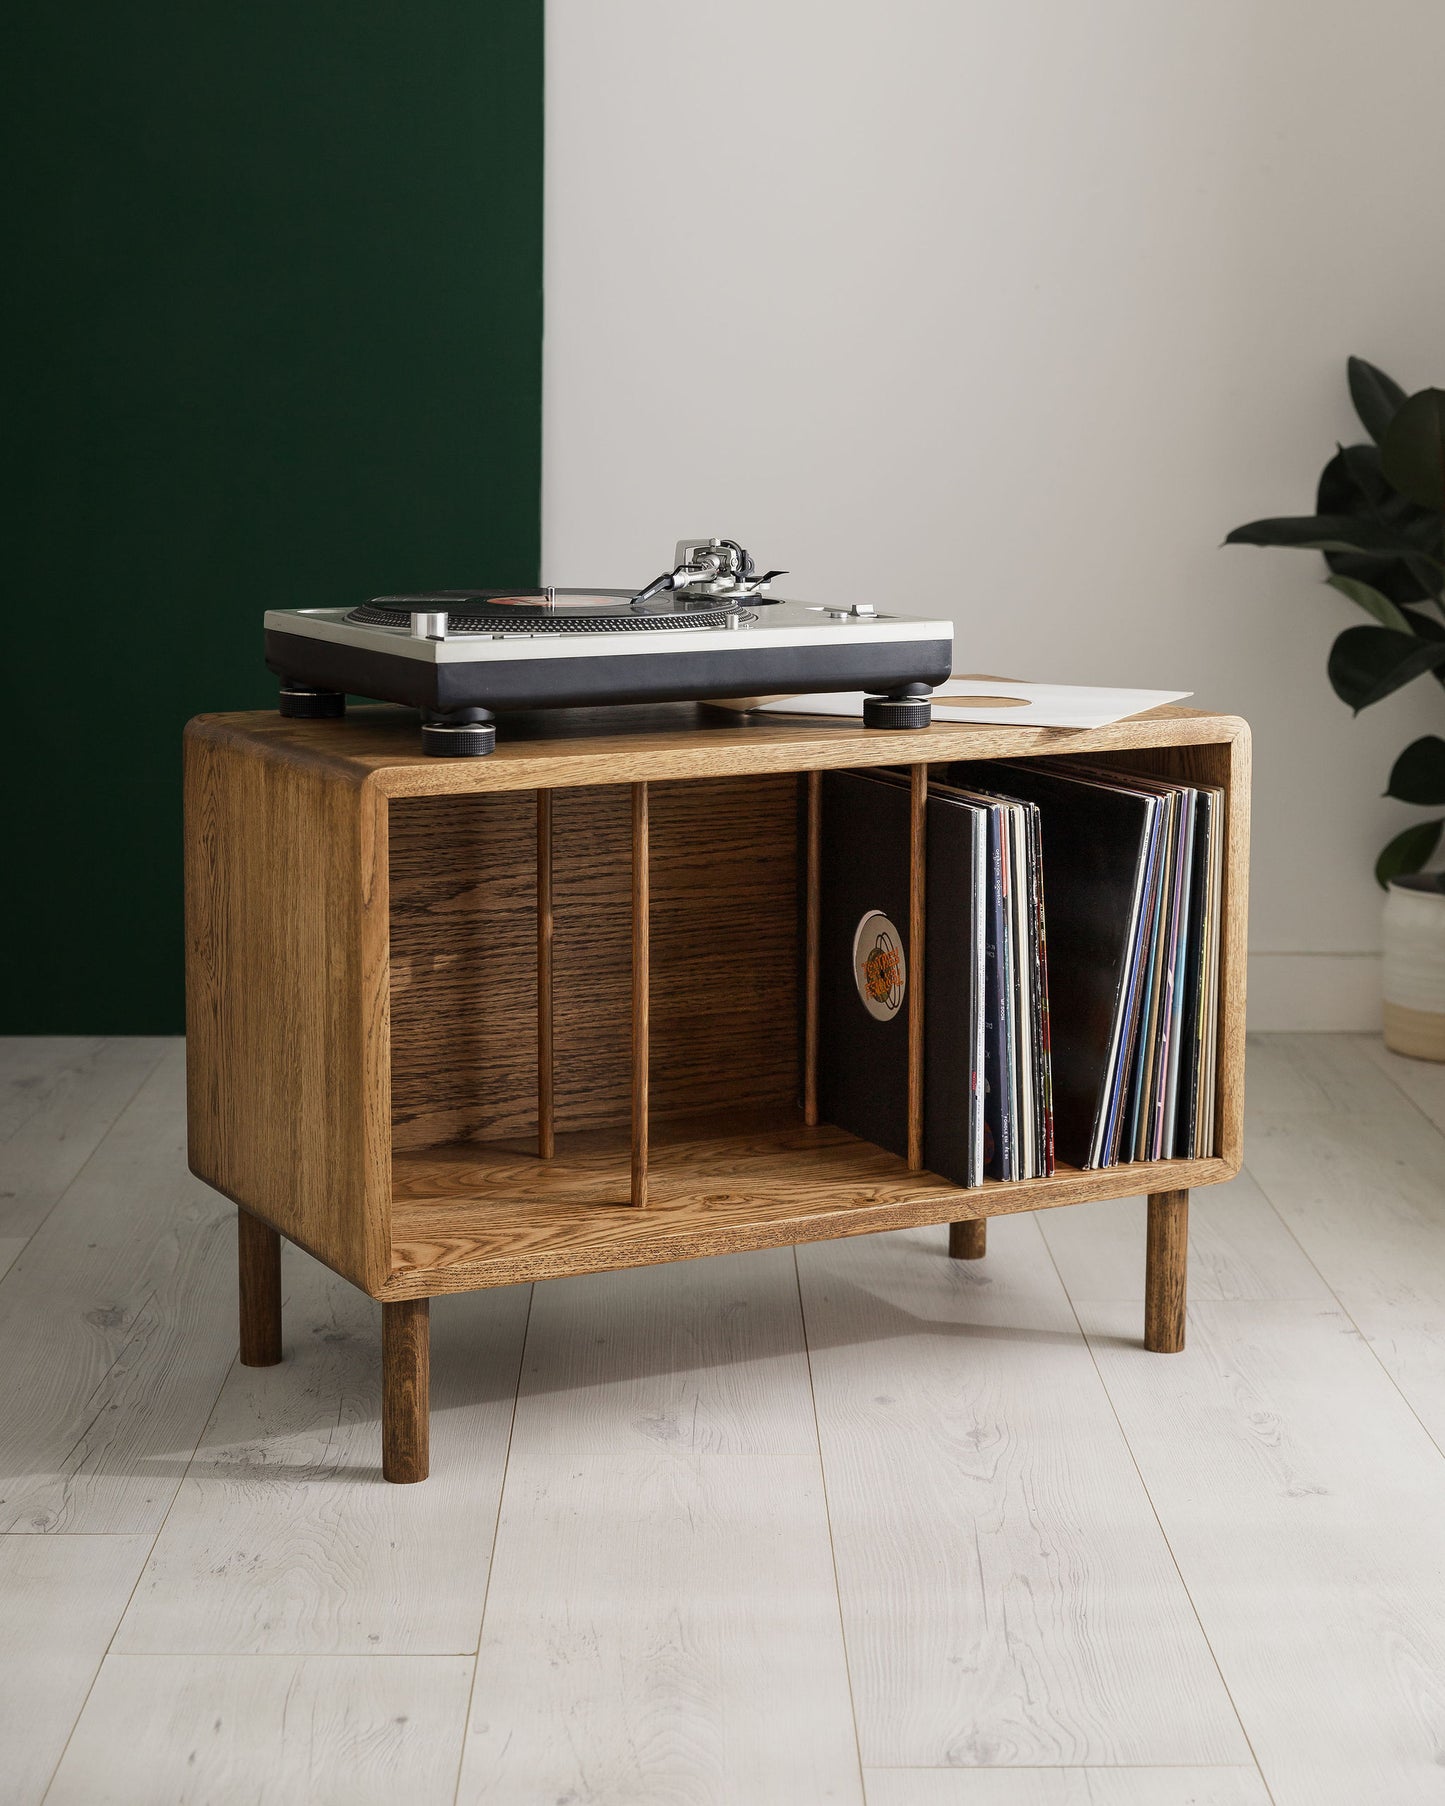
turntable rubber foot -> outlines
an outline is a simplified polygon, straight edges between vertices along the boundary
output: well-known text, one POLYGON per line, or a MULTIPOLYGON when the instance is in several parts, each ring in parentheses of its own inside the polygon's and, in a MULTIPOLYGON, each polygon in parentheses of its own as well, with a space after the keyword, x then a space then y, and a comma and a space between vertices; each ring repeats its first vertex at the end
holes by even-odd
POLYGON ((487 756, 495 750, 496 738, 495 724, 491 721, 469 722, 424 721, 421 729, 422 749, 427 755, 450 758, 487 756))
POLYGON ((281 685, 278 705, 280 716, 296 719, 333 719, 345 716, 345 693, 315 689, 283 679, 281 685))
POLYGON ((898 730, 927 728, 931 722, 931 700, 927 694, 920 696, 907 695, 894 697, 865 696, 863 704, 863 720, 866 727, 898 730))

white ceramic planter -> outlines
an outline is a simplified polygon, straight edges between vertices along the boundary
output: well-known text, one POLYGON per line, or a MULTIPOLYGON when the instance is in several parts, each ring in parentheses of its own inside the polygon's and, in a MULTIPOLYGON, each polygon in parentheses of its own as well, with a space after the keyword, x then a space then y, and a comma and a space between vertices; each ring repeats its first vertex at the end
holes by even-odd
POLYGON ((1445 894, 1440 873, 1430 873, 1391 880, 1383 912, 1384 930, 1383 986, 1385 1043, 1394 1051, 1413 1057, 1445 1062, 1445 894))

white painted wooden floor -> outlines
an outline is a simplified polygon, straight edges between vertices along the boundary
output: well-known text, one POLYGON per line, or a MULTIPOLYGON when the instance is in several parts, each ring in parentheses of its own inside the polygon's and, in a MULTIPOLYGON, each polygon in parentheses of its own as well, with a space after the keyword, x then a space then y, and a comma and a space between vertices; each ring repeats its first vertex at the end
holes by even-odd
POLYGON ((0 1801, 75 1806, 232 1802, 531 1806, 1426 1806, 1445 1795, 1445 1070, 1397 1060, 1365 1037, 1294 1036, 1252 1043, 1247 1174, 1194 1200, 1189 1349, 1172 1358, 1142 1352, 1143 1202, 1093 1205, 994 1222, 984 1263, 951 1263, 938 1228, 439 1301, 434 1307, 433 1479, 410 1489, 379 1480, 378 1309, 299 1253, 286 1252, 286 1364, 257 1372, 234 1364, 234 1212, 185 1172, 181 1045, 154 1041, 10 1041, 0 1057, 0 1801))

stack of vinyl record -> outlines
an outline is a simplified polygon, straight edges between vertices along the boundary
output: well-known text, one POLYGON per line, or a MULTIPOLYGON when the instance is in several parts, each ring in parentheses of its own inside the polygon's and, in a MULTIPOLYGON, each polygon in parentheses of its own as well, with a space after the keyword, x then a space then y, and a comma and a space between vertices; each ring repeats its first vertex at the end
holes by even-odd
POLYGON ((1052 1043, 1059 1157, 1083 1168, 1206 1154, 1213 1149, 1224 834, 1223 791, 1068 761, 1039 761, 998 767, 996 781, 1037 803, 1042 825, 1053 977, 1052 1043))
MULTIPOLYGON (((959 1185, 1045 1176, 1054 1170, 1054 1127, 1050 1093, 1049 1010, 1039 808, 1015 797, 953 781, 950 767, 928 789, 924 985, 924 1164, 959 1185)), ((910 800, 908 780, 898 772, 878 771, 825 773, 822 794, 819 1102, 828 1121, 900 1154, 907 1143, 907 1024, 912 1002, 909 980, 910 800)))
MULTIPOLYGON (((1082 1168, 1205 1154, 1213 1149, 1224 825, 1223 791, 1063 760, 961 764, 938 768, 928 787, 925 921, 923 1147, 925 1167, 961 1185, 1047 1176, 1058 1159, 1082 1168)), ((910 1010, 910 796, 903 773, 875 770, 827 773, 823 777, 818 1092, 824 1118, 900 1154, 907 1145, 907 1026, 910 1010)))

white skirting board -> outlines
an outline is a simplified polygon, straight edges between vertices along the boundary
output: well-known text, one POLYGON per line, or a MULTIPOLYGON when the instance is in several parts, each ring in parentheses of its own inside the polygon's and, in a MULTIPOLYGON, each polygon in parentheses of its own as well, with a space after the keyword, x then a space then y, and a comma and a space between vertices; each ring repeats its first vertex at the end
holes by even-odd
POLYGON ((1377 952, 1343 953, 1257 953, 1248 955, 1247 1025, 1250 1031, 1313 1031, 1378 1032, 1381 1019, 1381 955, 1377 952))

